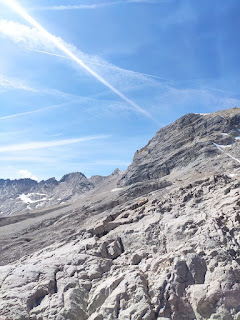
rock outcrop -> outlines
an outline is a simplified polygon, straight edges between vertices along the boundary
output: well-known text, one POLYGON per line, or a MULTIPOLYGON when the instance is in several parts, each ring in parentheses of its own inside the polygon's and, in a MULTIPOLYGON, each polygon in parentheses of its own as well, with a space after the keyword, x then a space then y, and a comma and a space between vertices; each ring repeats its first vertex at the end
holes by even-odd
MULTIPOLYGON (((226 110, 211 114, 202 115, 200 114, 187 114, 173 123, 159 130, 151 141, 143 148, 136 152, 132 163, 119 183, 121 186, 148 180, 161 178, 170 174, 173 170, 181 172, 186 166, 189 170, 193 168, 206 171, 210 173, 215 172, 215 162, 221 148, 216 147, 219 145, 230 148, 238 140, 240 128, 240 115, 239 108, 226 110)), ((228 156, 227 161, 222 161, 221 167, 226 166, 229 161, 228 156)), ((235 151, 232 152, 234 157, 235 151)), ((225 151, 230 149, 222 149, 225 151)), ((220 168, 217 165, 217 170, 220 168)))
POLYGON ((34 209, 40 209, 66 203, 77 200, 82 195, 95 188, 109 177, 100 176, 87 179, 85 175, 79 172, 66 174, 58 181, 54 178, 52 178, 38 182, 34 180, 28 179, 11 180, 7 179, 8 180, 0 179, 0 216, 7 216, 25 211, 30 211, 34 209))
POLYGON ((170 138, 169 127, 174 137, 174 131, 178 126, 179 134, 169 147, 169 154, 165 149, 165 156, 160 154, 157 159, 157 150, 162 149, 162 133, 158 133, 160 140, 155 137, 143 150, 152 150, 141 158, 135 155, 133 163, 125 173, 113 175, 103 180, 96 176, 91 181, 98 181, 100 185, 84 194, 78 201, 67 204, 16 216, 11 216, 0 219, 0 320, 7 320, 113 320, 117 319, 172 320, 240 320, 240 173, 239 162, 240 156, 238 136, 240 125, 238 108, 209 115, 188 115, 162 130, 170 138), (159 163, 166 163, 170 169, 165 175, 159 171, 159 163), (189 125, 195 133, 184 139, 185 131, 189 125), (195 156, 189 159, 189 150, 194 150, 195 156), (151 177, 146 177, 144 164, 151 177), (175 163, 173 155, 177 155, 181 155, 175 163), (201 124, 210 123, 201 129, 201 124), (153 161, 151 165, 151 153, 153 161))

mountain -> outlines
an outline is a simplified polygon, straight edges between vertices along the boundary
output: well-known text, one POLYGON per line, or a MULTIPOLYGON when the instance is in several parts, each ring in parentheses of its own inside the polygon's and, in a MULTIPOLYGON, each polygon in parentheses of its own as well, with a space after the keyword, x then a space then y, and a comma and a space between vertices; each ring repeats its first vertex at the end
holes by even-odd
MULTIPOLYGON (((234 142, 238 141, 240 134, 240 119, 239 108, 236 108, 211 114, 188 114, 171 124, 159 130, 153 139, 143 148, 136 152, 132 163, 119 184, 122 185, 129 185, 133 183, 153 179, 158 179, 168 175, 174 171, 178 174, 182 175, 182 170, 187 171, 194 169, 196 171, 204 170, 209 174, 220 171, 221 167, 224 171, 229 165, 229 160, 233 157, 239 155, 238 144, 234 142), (219 155, 221 155, 221 162, 216 166, 215 162, 219 155), (227 155, 229 150, 232 155, 227 155)), ((236 161, 230 166, 237 167, 240 162, 236 161)))
POLYGON ((107 177, 100 177, 97 179, 94 177, 87 179, 84 174, 77 172, 63 175, 59 182, 55 178, 51 178, 45 181, 38 182, 30 179, 8 180, 0 179, 0 216, 5 216, 35 209, 44 208, 61 204, 78 199, 81 195, 95 188, 95 187, 107 177))
MULTIPOLYGON (((58 196, 65 197, 81 186, 83 193, 63 204, 11 215, 0 218, 0 320, 48 319, 53 320, 113 320, 118 319, 171 320, 204 320, 209 319, 240 320, 240 151, 239 147, 240 123, 240 109, 236 108, 209 114, 188 114, 166 127, 159 130, 153 139, 143 148, 136 152, 132 163, 126 172, 116 172, 108 177, 97 176, 87 179, 81 174, 72 174, 65 176, 58 182, 52 179, 52 189, 64 190, 64 194, 59 190, 58 196)), ((27 187, 21 187, 21 193, 37 190, 38 183, 26 180, 27 187)), ((10 183, 21 184, 9 181, 2 183, 4 191, 10 183)))

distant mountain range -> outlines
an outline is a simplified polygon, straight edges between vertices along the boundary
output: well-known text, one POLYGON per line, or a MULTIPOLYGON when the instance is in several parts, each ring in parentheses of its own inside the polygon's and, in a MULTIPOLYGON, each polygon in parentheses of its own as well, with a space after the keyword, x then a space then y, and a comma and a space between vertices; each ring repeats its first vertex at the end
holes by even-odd
MULTIPOLYGON (((51 178, 45 181, 44 180, 39 182, 31 179, 8 180, 0 179, 0 216, 4 216, 25 211, 30 211, 34 209, 40 209, 56 205, 63 204, 70 201, 75 201, 83 194, 95 188, 108 177, 100 176, 93 176, 87 180, 86 176, 82 173, 78 172, 68 174, 64 175, 59 182, 55 178, 51 178)), ((117 168, 112 175, 117 175, 120 171, 117 168)))

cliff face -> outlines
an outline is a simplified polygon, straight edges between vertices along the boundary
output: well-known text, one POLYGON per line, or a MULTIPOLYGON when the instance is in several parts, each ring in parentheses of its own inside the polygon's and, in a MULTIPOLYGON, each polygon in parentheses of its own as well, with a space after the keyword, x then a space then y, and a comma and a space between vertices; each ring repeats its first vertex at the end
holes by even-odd
MULTIPOLYGON (((240 153, 239 149, 240 109, 231 109, 208 115, 188 115, 160 130, 147 146, 136 153, 132 164, 125 173, 118 173, 103 179, 94 176, 90 182, 98 181, 99 185, 86 193, 78 201, 30 213, 0 218, 0 320, 12 319, 89 320, 139 319, 152 320, 205 320, 209 319, 240 320, 240 153)), ((65 176, 64 181, 71 179, 65 176)))
MULTIPOLYGON (((181 118, 168 126, 163 128, 157 132, 154 138, 143 148, 136 152, 132 163, 119 183, 121 185, 129 185, 136 182, 145 181, 151 179, 157 179, 169 175, 173 170, 177 171, 187 167, 190 169, 195 167, 195 169, 204 167, 204 170, 210 173, 215 172, 215 161, 219 154, 219 148, 215 145, 233 145, 226 150, 232 151, 233 155, 237 152, 239 156, 238 150, 235 150, 234 145, 240 134, 240 115, 239 108, 204 115, 198 114, 189 114, 181 118)), ((220 165, 227 165, 225 163, 220 165)))

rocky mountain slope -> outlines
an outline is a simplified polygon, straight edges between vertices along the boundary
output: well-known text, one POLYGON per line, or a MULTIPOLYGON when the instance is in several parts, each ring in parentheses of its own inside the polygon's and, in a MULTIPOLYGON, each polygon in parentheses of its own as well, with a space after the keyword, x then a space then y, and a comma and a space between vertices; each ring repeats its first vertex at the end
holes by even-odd
MULTIPOLYGON (((64 175, 59 182, 55 178, 51 178, 45 181, 38 182, 30 179, 8 180, 0 179, 0 216, 5 216, 25 211, 29 211, 36 209, 50 207, 54 205, 63 204, 70 201, 74 201, 82 195, 98 186, 103 180, 109 177, 98 176, 94 176, 89 179, 86 178, 85 175, 79 172, 64 175)), ((116 170, 112 175, 118 174, 120 170, 116 170)))
POLYGON ((231 109, 209 115, 187 115, 159 131, 147 146, 136 153, 132 164, 127 171, 104 179, 94 178, 99 184, 74 202, 21 214, 0 218, 0 320, 10 320, 46 319, 53 320, 112 320, 116 319, 199 320, 211 319, 240 320, 240 152, 239 147, 240 109, 231 109))
MULTIPOLYGON (((121 185, 129 185, 133 183, 148 180, 161 178, 168 175, 173 171, 179 172, 180 176, 182 173, 182 168, 188 168, 190 171, 193 167, 197 170, 203 170, 210 174, 222 168, 224 171, 228 168, 229 158, 239 155, 238 140, 240 137, 240 113, 238 108, 205 115, 199 114, 189 114, 158 131, 154 138, 143 148, 136 152, 132 163, 124 176, 119 183, 121 185), (216 166, 215 161, 221 151, 221 161, 216 166)), ((231 166, 238 166, 239 162, 237 159, 231 166)))

